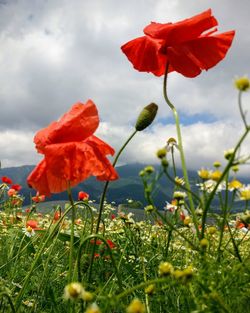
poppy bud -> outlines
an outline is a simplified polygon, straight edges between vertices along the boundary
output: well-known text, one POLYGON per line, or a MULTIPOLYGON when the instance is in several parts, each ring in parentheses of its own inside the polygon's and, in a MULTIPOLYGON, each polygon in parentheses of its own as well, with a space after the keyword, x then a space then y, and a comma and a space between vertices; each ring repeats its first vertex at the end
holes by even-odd
POLYGON ((148 127, 153 121, 154 120, 157 113, 158 107, 155 103, 151 103, 145 107, 144 108, 139 115, 139 116, 136 123, 135 128, 137 131, 141 131, 148 127))

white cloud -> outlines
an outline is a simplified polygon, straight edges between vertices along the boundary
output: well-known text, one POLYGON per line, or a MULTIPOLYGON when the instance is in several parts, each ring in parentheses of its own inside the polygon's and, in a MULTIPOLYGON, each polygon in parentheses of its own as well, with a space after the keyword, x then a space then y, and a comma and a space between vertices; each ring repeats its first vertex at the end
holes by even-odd
POLYGON ((38 155, 35 150, 33 140, 34 134, 31 132, 16 131, 10 130, 5 131, 0 131, 0 149, 1 153, 0 158, 2 168, 3 167, 10 167, 35 164, 37 162, 41 159, 41 155, 38 155))
MULTIPOLYGON (((5 6, 0 4, 0 87, 1 116, 0 114, 1 146, 3 166, 36 163, 37 157, 32 141, 33 133, 56 119, 69 109, 72 104, 80 100, 84 102, 90 97, 97 104, 102 122, 99 132, 117 148, 128 136, 140 110, 151 101, 159 105, 158 118, 154 126, 147 131, 136 136, 122 158, 122 162, 155 162, 155 151, 164 144, 167 138, 175 134, 175 125, 163 125, 165 120, 171 120, 172 113, 164 102, 162 94, 162 79, 149 74, 136 72, 120 50, 120 46, 129 40, 142 35, 144 26, 153 20, 163 22, 176 21, 198 13, 211 7, 219 22, 219 32, 236 28, 236 38, 226 58, 216 67, 194 79, 188 79, 174 73, 169 76, 169 96, 178 109, 181 117, 185 114, 187 124, 183 129, 183 134, 188 163, 192 168, 211 163, 220 157, 215 154, 235 144, 240 120, 237 105, 237 91, 231 86, 235 75, 250 74, 249 57, 250 38, 248 34, 249 21, 248 16, 250 5, 249 0, 242 0, 240 5, 236 2, 227 0, 181 1, 177 0, 165 1, 142 0, 118 2, 114 0, 71 0, 36 1, 23 0, 19 1, 7 1, 5 6), (193 118, 196 113, 200 116, 201 122, 193 118), (207 125, 206 120, 217 120, 213 123, 207 125)), ((246 109, 250 99, 250 94, 245 94, 244 101, 246 109)))
MULTIPOLYGON (((220 161, 223 165, 227 164, 224 158, 224 151, 234 147, 242 135, 244 130, 241 125, 231 123, 217 122, 207 124, 200 122, 195 124, 184 126, 181 128, 186 161, 188 168, 196 170, 202 167, 212 167, 214 161, 220 161)), ((138 132, 129 144, 119 160, 121 164, 130 163, 158 164, 159 162, 156 156, 157 150, 165 146, 168 139, 171 137, 177 138, 175 124, 163 125, 158 123, 153 125, 150 130, 138 132)), ((102 123, 99 128, 97 134, 111 145, 118 151, 122 145, 134 131, 134 127, 114 127, 108 123, 102 123)), ((245 156, 249 155, 250 137, 243 144, 240 150, 240 155, 245 156)), ((242 167, 242 174, 248 175, 249 167, 242 167)), ((180 167, 180 160, 178 156, 178 151, 176 151, 176 162, 178 167, 180 167)))

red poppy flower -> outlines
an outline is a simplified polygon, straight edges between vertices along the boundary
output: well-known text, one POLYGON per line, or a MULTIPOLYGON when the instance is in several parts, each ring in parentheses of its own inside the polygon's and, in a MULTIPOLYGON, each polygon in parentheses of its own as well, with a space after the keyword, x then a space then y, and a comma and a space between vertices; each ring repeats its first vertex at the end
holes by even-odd
POLYGON ((52 193, 58 193, 68 189, 68 183, 72 187, 92 175, 97 177, 100 180, 114 180, 118 178, 116 171, 110 163, 106 156, 108 154, 114 155, 114 149, 92 134, 97 129, 99 122, 98 112, 94 103, 89 99, 86 104, 78 103, 74 104, 70 110, 59 121, 51 123, 48 127, 41 130, 37 133, 34 139, 38 152, 44 154, 44 159, 40 162, 29 176, 27 181, 30 186, 39 191, 39 193, 48 196, 52 193))
POLYGON ((28 220, 26 223, 26 227, 28 227, 28 226, 32 228, 33 229, 37 229, 38 225, 38 222, 35 220, 28 220))
POLYGON ((22 188, 22 186, 18 184, 15 184, 11 186, 11 188, 17 191, 20 191, 22 188))
POLYGON ((17 193, 18 192, 14 189, 9 189, 7 193, 9 197, 15 196, 17 193))
POLYGON ((78 200, 88 200, 89 198, 89 194, 85 192, 81 191, 78 193, 78 200))
POLYGON ((54 214, 53 220, 56 221, 58 221, 59 220, 61 216, 61 212, 60 211, 56 211, 54 214))
POLYGON ((45 195, 40 195, 38 191, 36 195, 37 196, 33 196, 32 199, 33 202, 38 203, 45 201, 45 195))
POLYGON ((167 62, 169 65, 168 72, 176 71, 187 77, 194 77, 200 74, 202 70, 207 70, 214 66, 224 58, 231 45, 235 32, 234 30, 219 34, 214 34, 217 29, 213 27, 219 25, 217 21, 211 14, 211 8, 203 13, 176 23, 170 23, 162 24, 153 22, 144 28, 144 32, 145 36, 137 38, 123 45, 121 48, 129 60, 138 71, 145 72, 150 72, 157 76, 164 75, 167 62))
POLYGON ((110 248, 113 249, 116 247, 115 243, 113 242, 109 239, 107 239, 107 242, 110 248))
POLYGON ((2 182, 8 184, 12 184, 12 180, 8 177, 7 176, 3 176, 2 178, 2 182))
POLYGON ((103 244, 102 240, 96 239, 97 240, 91 239, 90 242, 92 244, 96 243, 96 245, 100 245, 103 244))

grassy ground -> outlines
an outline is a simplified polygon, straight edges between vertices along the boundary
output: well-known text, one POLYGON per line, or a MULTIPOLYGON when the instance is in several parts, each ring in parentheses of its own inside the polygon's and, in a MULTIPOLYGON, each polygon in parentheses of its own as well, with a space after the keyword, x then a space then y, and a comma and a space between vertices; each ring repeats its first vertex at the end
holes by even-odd
MULTIPOLYGON (((1 277, 0 278, 1 298, 0 302, 1 312, 133 312, 193 312, 250 312, 249 304, 250 298, 250 234, 229 224, 225 229, 219 251, 220 232, 218 227, 207 225, 204 241, 198 240, 192 221, 186 222, 179 218, 174 222, 178 227, 172 229, 154 212, 149 213, 143 221, 135 221, 132 214, 117 211, 111 204, 106 203, 101 226, 101 234, 97 236, 96 246, 93 231, 97 217, 94 208, 90 209, 84 205, 78 205, 74 223, 74 240, 71 246, 71 219, 50 214, 33 213, 20 215, 16 218, 11 214, 1 213, 0 258, 1 277), (27 232, 27 220, 37 221, 35 228, 27 232), (84 292, 69 284, 73 281, 80 282, 84 292), (93 247, 95 247, 93 264, 91 265, 93 247), (72 265, 69 265, 70 254, 72 258, 72 265), (71 278, 68 274, 72 267, 71 278)), ((174 218, 169 212, 167 216, 169 221, 174 218)))

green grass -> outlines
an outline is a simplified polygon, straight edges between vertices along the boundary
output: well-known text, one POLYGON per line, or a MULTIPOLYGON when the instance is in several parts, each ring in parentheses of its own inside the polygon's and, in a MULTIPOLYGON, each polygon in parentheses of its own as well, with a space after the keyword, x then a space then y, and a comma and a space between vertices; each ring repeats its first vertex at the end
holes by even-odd
MULTIPOLYGON (((155 211, 150 217, 138 222, 126 215, 118 215, 112 205, 106 203, 98 243, 96 247, 92 272, 90 278, 90 264, 94 241, 92 223, 89 213, 82 206, 77 209, 73 255, 74 281, 80 282, 86 290, 93 294, 93 300, 99 307, 102 312, 125 312, 129 304, 134 298, 138 298, 144 305, 147 312, 250 312, 249 304, 250 298, 250 234, 233 227, 225 230, 220 254, 218 254, 219 237, 220 233, 218 228, 212 231, 207 227, 205 233, 206 242, 201 245, 195 233, 192 221, 186 226, 179 218, 173 231, 164 221, 160 223, 155 211), (173 270, 163 275, 159 273, 159 265, 163 262, 168 262, 173 266, 173 270), (104 240, 111 240, 114 244, 110 249, 104 244, 104 240), (152 292, 145 292, 146 286, 151 286, 152 292), (236 244, 240 259, 237 255, 234 244, 236 244), (111 219, 112 213, 116 213, 116 218, 111 219), (234 243, 229 234, 233 232, 234 243), (193 247, 185 240, 192 241, 193 247)), ((84 312, 89 304, 81 300, 64 300, 64 288, 70 283, 68 278, 70 246, 70 232, 71 222, 67 217, 53 223, 53 214, 42 214, 33 213, 29 218, 38 222, 39 230, 35 230, 35 236, 29 237, 23 233, 27 216, 23 215, 16 219, 1 211, 0 238, 0 289, 1 297, 0 302, 1 312, 13 312, 7 297, 14 303, 16 312, 84 312)), ((167 215, 168 220, 174 217, 167 215)), ((96 212, 93 219, 96 220, 96 212)))

